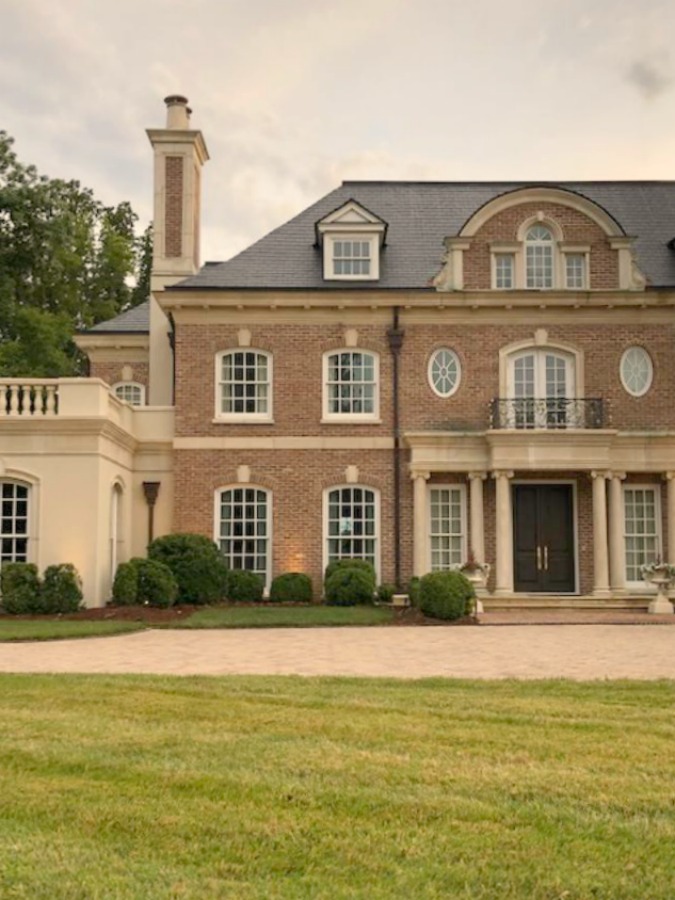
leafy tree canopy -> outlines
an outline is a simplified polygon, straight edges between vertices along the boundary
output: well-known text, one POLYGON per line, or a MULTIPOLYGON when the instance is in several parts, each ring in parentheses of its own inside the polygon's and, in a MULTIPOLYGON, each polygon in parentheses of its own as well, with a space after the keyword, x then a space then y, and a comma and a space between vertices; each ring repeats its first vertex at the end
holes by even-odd
POLYGON ((138 218, 127 201, 109 208, 94 198, 93 192, 76 181, 65 181, 40 175, 34 166, 21 163, 13 149, 13 138, 0 130, 0 377, 54 377, 81 373, 84 361, 70 338, 76 329, 89 327, 141 303, 148 297, 152 239, 150 226, 140 238, 135 231, 138 218))

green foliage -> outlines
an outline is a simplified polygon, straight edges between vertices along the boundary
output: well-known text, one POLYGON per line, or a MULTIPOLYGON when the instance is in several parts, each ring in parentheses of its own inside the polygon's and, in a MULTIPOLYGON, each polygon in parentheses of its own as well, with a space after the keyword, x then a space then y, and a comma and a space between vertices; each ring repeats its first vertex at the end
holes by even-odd
POLYGON ((146 605, 159 608, 169 608, 174 604, 178 591, 177 582, 170 568, 164 563, 151 559, 136 558, 131 561, 136 568, 137 578, 137 593, 136 602, 140 605, 146 605))
POLYGON ((421 579, 417 576, 412 576, 408 584, 408 594, 411 605, 418 608, 420 604, 420 585, 421 579))
POLYGON ((60 564, 47 567, 44 574, 41 592, 41 611, 46 614, 69 613, 76 612, 81 606, 83 597, 81 579, 75 567, 71 564, 60 564))
POLYGON ((396 588, 394 584, 384 583, 377 588, 377 598, 380 603, 391 603, 396 592, 396 588))
POLYGON ((420 608, 425 615, 435 618, 446 620, 455 620, 469 613, 475 593, 473 585, 458 571, 445 571, 429 573, 422 578, 420 584, 420 608))
POLYGON ((313 594, 311 578, 303 573, 299 573, 291 572, 282 574, 273 579, 270 591, 270 600, 276 602, 295 602, 308 603, 312 601, 313 594))
POLYGON ((148 557, 165 564, 170 568, 178 584, 177 602, 183 604, 213 604, 223 599, 227 580, 227 567, 223 557, 215 543, 202 535, 183 533, 178 533, 157 538, 148 546, 148 557))
POLYGON ((35 168, 21 163, 13 149, 13 139, 0 130, 0 376, 45 377, 76 374, 82 370, 83 358, 71 340, 73 332, 114 316, 148 298, 147 265, 150 231, 138 238, 135 233, 137 217, 128 202, 107 208, 76 181, 67 181, 40 176, 35 168))
POLYGON ((324 577, 325 583, 332 576, 335 571, 345 569, 358 569, 366 573, 372 581, 372 589, 371 594, 374 593, 376 584, 376 575, 373 565, 367 561, 359 559, 343 559, 330 562, 326 568, 324 577))
POLYGON ((16 562, 9 562, 3 564, 0 570, 0 588, 2 595, 2 605, 5 612, 14 615, 34 614, 40 612, 40 580, 37 567, 33 564, 16 562))
POLYGON ((362 567, 352 566, 337 566, 325 581, 325 600, 327 605, 336 606, 349 606, 372 603, 375 585, 374 571, 368 571, 362 567))
POLYGON ((134 605, 137 603, 138 589, 138 571, 135 561, 129 561, 118 565, 115 575, 112 592, 112 599, 114 604, 119 606, 128 605, 134 605))
POLYGON ((260 602, 263 598, 264 584, 264 580, 262 576, 256 573, 245 570, 230 570, 227 577, 227 596, 230 601, 235 602, 260 602))

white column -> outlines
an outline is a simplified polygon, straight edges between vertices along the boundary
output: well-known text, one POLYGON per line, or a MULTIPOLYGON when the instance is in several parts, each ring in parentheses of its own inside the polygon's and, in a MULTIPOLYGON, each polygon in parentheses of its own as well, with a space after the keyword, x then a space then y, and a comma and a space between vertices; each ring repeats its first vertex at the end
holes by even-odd
POLYGON ((621 482, 626 477, 624 473, 613 472, 611 476, 609 490, 609 516, 610 584, 612 593, 620 593, 625 591, 625 566, 626 562, 625 553, 624 522, 624 500, 621 482))
POLYGON ((510 481, 514 473, 510 471, 496 471, 492 473, 496 483, 496 574, 495 595, 505 595, 513 593, 513 529, 511 487, 510 481))
POLYGON ((468 476, 470 487, 470 527, 469 552, 474 554, 476 561, 485 563, 484 516, 483 483, 487 476, 485 472, 470 472, 468 476))
POLYGON ((413 481, 413 575, 420 577, 426 574, 430 569, 427 540, 429 528, 428 515, 427 488, 426 483, 430 476, 430 472, 414 472, 410 474, 413 481))
POLYGON ((606 491, 606 481, 608 473, 601 471, 592 471, 591 476, 593 480, 593 528, 594 550, 594 580, 593 595, 599 597, 610 597, 609 582, 608 539, 606 491))

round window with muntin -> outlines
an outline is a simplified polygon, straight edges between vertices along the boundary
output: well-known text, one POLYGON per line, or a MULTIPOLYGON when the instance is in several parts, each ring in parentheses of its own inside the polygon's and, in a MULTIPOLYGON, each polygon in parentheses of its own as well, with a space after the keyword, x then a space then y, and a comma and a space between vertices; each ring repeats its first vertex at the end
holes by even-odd
POLYGON ((453 395, 459 387, 461 376, 461 367, 459 358, 453 350, 446 348, 440 348, 433 353, 429 361, 428 372, 429 383, 435 393, 442 398, 447 398, 453 395))
POLYGON ((631 396, 640 397, 647 393, 652 383, 653 377, 653 365, 650 355, 643 347, 634 346, 625 350, 622 356, 620 366, 620 376, 623 387, 631 396))

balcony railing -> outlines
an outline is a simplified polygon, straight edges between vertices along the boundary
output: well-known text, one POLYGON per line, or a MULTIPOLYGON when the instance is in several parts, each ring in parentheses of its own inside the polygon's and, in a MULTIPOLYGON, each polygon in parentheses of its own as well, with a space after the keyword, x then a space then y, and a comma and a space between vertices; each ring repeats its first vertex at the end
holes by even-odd
POLYGON ((491 417, 490 428, 495 429, 517 429, 521 430, 546 429, 560 430, 567 429, 599 429, 605 427, 605 404, 601 398, 555 398, 523 398, 511 399, 495 398, 491 403, 491 417))

